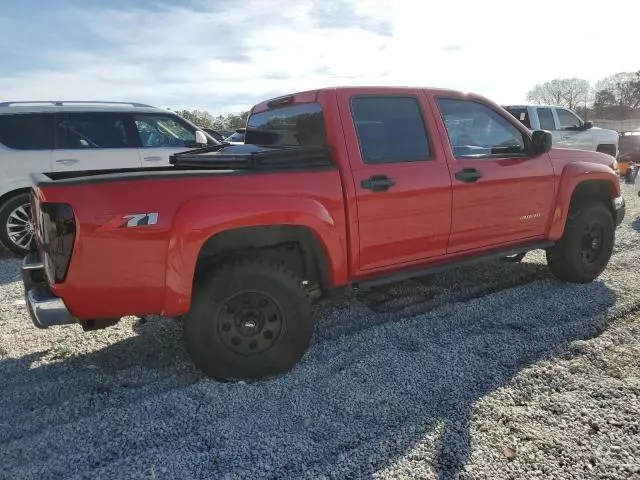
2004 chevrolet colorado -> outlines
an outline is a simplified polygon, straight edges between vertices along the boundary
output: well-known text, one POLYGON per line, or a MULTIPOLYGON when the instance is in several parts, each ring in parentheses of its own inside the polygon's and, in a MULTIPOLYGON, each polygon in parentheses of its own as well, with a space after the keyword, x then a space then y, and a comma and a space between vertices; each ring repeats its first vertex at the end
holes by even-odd
POLYGON ((77 322, 87 329, 106 327, 126 315, 184 316, 186 343, 194 363, 208 375, 221 379, 269 378, 292 369, 306 351, 313 331, 311 298, 348 286, 378 284, 446 269, 472 261, 510 256, 535 249, 546 249, 549 268, 561 281, 590 282, 600 275, 611 257, 616 228, 626 211, 612 157, 598 152, 551 148, 551 135, 545 131, 529 131, 504 109, 483 97, 446 90, 398 87, 352 87, 300 92, 254 105, 246 125, 245 145, 221 145, 175 154, 169 167, 32 175, 32 213, 39 249, 23 259, 23 280, 29 313, 39 328, 77 322))

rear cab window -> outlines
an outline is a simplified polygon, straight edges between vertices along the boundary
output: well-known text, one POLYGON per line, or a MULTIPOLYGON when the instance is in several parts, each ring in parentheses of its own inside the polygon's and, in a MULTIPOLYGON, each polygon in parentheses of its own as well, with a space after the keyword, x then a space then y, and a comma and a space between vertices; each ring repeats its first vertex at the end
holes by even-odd
POLYGON ((325 146, 327 142, 323 112, 320 103, 311 102, 279 107, 255 113, 248 118, 244 135, 244 142, 248 144, 268 146, 325 146))
POLYGON ((0 144, 8 148, 18 150, 51 150, 53 147, 53 115, 42 113, 22 113, 18 114, 12 114, 0 115, 0 144))
POLYGON ((529 115, 527 107, 504 107, 510 113, 527 128, 531 129, 531 124, 529 115))

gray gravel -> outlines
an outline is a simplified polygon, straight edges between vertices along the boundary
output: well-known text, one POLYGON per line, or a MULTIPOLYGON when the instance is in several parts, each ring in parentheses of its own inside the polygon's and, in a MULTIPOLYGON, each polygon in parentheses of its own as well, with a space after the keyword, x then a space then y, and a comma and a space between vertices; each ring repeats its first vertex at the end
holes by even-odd
POLYGON ((640 204, 636 187, 624 186, 629 211, 618 235, 615 256, 601 280, 587 285, 560 284, 547 272, 541 252, 531 252, 520 265, 490 263, 443 274, 431 282, 409 281, 318 307, 318 327, 311 350, 292 373, 274 381, 250 384, 220 383, 206 379, 191 367, 182 343, 180 324, 168 319, 139 320, 129 317, 113 328, 84 334, 77 325, 39 331, 28 322, 19 281, 19 261, 7 258, 0 261, 0 479, 101 478, 213 479, 234 478, 419 478, 423 479, 640 478, 640 275, 637 268, 640 257, 640 204))

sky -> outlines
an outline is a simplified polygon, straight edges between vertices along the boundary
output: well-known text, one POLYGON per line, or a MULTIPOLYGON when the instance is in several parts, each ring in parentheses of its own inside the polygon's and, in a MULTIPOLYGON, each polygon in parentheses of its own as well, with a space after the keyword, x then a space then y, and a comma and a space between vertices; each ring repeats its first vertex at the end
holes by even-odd
POLYGON ((0 100, 81 100, 136 101, 173 109, 196 109, 219 113, 244 111, 259 101, 295 91, 342 85, 401 85, 451 88, 478 93, 503 104, 524 102, 533 85, 558 77, 578 77, 594 82, 618 72, 640 70, 638 23, 640 4, 637 0, 610 0, 606 2, 539 0, 532 2, 513 0, 198 0, 3 0, 0 28, 0 100))

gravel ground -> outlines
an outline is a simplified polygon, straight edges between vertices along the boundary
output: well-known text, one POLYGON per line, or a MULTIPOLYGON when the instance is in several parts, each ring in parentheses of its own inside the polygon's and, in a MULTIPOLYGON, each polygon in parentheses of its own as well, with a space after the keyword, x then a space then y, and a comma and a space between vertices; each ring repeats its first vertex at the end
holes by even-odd
POLYGON ((138 320, 130 317, 111 329, 84 334, 77 325, 42 331, 31 326, 22 299, 18 260, 0 259, 0 479, 71 479, 316 478, 527 479, 531 478, 620 479, 640 478, 640 278, 637 267, 640 256, 640 203, 636 187, 623 186, 628 204, 627 218, 619 231, 615 256, 600 280, 584 286, 558 283, 547 271, 541 251, 529 253, 522 264, 489 263, 443 274, 431 282, 410 281, 318 306, 318 327, 311 350, 293 372, 277 380, 248 384, 215 382, 202 377, 190 364, 182 343, 180 324, 170 319, 138 320))

